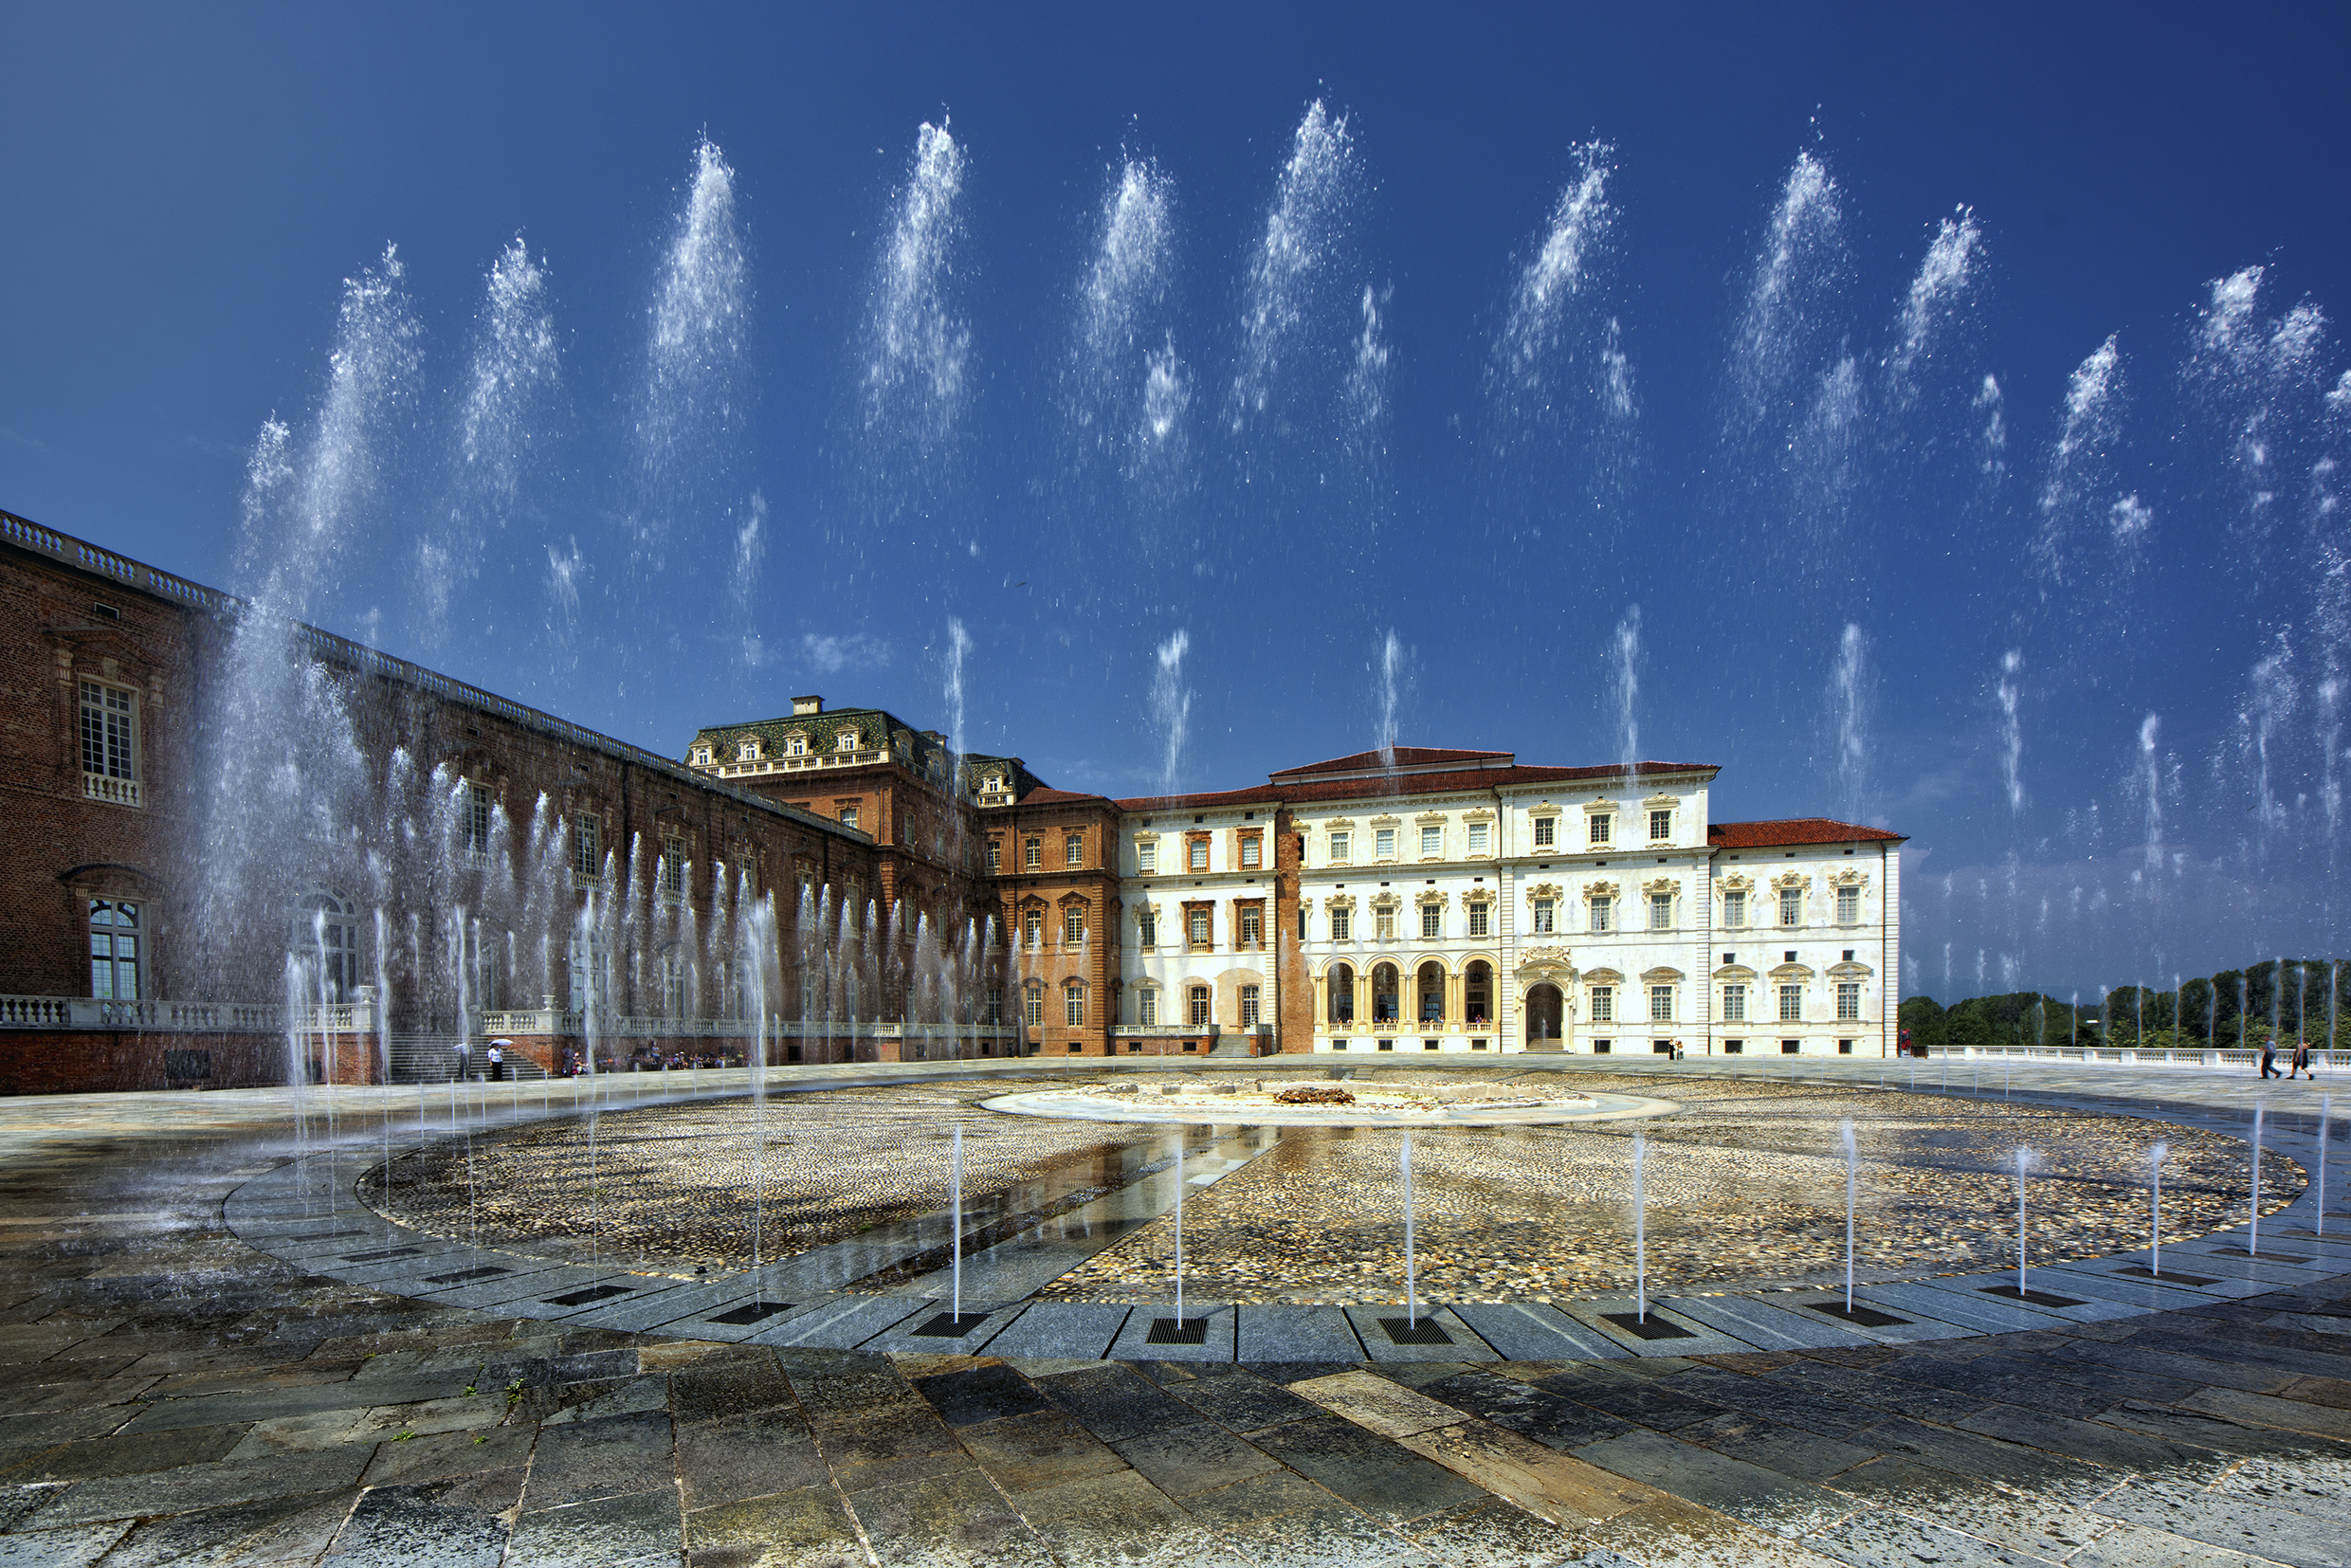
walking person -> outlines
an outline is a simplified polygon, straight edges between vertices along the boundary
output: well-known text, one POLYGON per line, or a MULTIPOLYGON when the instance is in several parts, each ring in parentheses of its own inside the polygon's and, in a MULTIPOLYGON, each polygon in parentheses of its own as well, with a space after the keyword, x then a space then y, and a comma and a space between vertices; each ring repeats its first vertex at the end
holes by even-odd
POLYGON ((495 1041, 490 1044, 485 1053, 490 1082, 504 1082, 502 1042, 495 1041))
POLYGON ((2290 1081, 2299 1073, 2314 1083, 2315 1075, 2311 1067, 2309 1047, 2305 1036, 2297 1039, 2290 1060, 2287 1078, 2290 1081))
POLYGON ((2260 1077, 2265 1080, 2279 1076, 2275 1067, 2276 1055, 2276 1043, 2273 1037, 2265 1037, 2261 1048, 2260 1060, 2260 1077))

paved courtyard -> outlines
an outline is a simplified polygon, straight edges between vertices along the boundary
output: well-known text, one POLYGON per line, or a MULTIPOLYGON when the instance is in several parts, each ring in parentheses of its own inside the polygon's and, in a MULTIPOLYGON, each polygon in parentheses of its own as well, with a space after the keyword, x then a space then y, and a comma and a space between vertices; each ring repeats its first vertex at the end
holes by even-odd
MULTIPOLYGON (((543 1279, 454 1243, 404 1236, 330 1196, 370 1157, 349 1149, 286 1162, 296 1106, 282 1093, 73 1097, 0 1104, 0 1563, 2342 1563, 2351 1559, 2351 1237, 2337 1158, 2325 1239, 2311 1194, 2264 1219, 2257 1256, 2240 1229, 2165 1246, 2160 1284, 2129 1254, 2033 1271, 2034 1298, 2001 1301, 1989 1276, 1877 1287, 1859 1322, 1754 1296, 1663 1297, 1655 1315, 1681 1332, 1651 1340, 1606 1302, 1436 1315, 1447 1343, 1416 1344, 1361 1308, 1315 1319, 1201 1303, 1202 1343, 1150 1343, 1153 1308, 1036 1301, 981 1285, 967 1333, 923 1338, 937 1298, 844 1293, 809 1275, 743 1306, 738 1283, 653 1282, 607 1259, 547 1259, 543 1279)), ((2259 1085, 2194 1070, 2019 1067, 2009 1090, 2037 1106, 2141 1113, 2218 1132, 2245 1132, 2259 1085)), ((2267 1087, 2269 1145, 2313 1171, 2317 1086, 2267 1087)), ((383 1109, 360 1090, 335 1098, 340 1139, 366 1140, 383 1109)), ((1922 1067, 1916 1092, 2000 1090, 1939 1063, 1922 1067)), ((1877 1064, 1802 1064, 1807 1082, 1874 1084, 1877 1064)), ((1731 1068, 1720 1061, 1658 1067, 1657 1094, 1731 1068)), ((864 1074, 894 1083, 940 1075, 913 1067, 864 1074)), ((788 1075, 802 1088, 839 1082, 815 1068, 788 1075)), ((319 1136, 322 1101, 300 1110, 319 1136)))

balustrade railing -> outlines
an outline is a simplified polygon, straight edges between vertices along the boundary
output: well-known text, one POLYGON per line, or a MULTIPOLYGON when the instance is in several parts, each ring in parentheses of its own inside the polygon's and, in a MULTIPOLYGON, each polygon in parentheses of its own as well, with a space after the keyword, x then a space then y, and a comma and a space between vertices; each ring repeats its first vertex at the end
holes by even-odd
POLYGON ((143 1000, 0 994, 0 1030, 118 1030, 190 1033, 280 1033, 291 1029, 307 1033, 371 1033, 377 1028, 375 1009, 373 1003, 343 1003, 298 1007, 289 1018, 287 1007, 279 1003, 183 1002, 158 998, 143 1000))

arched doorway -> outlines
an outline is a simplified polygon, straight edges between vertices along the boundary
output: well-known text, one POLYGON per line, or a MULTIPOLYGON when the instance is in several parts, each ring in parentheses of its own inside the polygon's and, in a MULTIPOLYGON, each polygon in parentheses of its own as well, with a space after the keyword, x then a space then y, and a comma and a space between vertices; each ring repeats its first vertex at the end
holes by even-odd
POLYGON ((1372 978, 1372 1021, 1376 1024, 1394 1024, 1399 1018, 1399 972, 1394 964, 1382 963, 1376 966, 1372 978))
POLYGON ((1421 964, 1416 974, 1417 1019, 1424 1026, 1441 1023, 1445 1016, 1446 974, 1442 964, 1433 959, 1421 964))
POLYGON ((1545 982, 1529 988, 1525 1003, 1525 1040, 1529 1045, 1560 1040, 1563 1012, 1563 996, 1558 987, 1545 982))
POLYGON ((1473 960, 1465 971, 1465 992, 1464 1002, 1465 1021, 1470 1028, 1484 1028, 1490 1024, 1493 1012, 1492 1003, 1493 988, 1491 968, 1483 960, 1473 960))
POLYGON ((1328 994, 1326 1012, 1328 1023, 1334 1026, 1353 1026, 1355 1005, 1355 978, 1351 966, 1339 962, 1326 971, 1326 987, 1328 994))

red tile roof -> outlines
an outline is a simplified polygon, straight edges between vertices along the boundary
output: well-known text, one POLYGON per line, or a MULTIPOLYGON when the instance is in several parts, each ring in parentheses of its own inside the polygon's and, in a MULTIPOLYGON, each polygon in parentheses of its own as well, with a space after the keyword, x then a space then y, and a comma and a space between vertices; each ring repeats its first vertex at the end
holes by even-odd
POLYGON ((1415 747, 1394 747, 1391 753, 1376 749, 1311 764, 1274 772, 1269 776, 1276 781, 1311 775, 1426 767, 1448 763, 1492 763, 1492 759, 1501 759, 1505 764, 1514 757, 1510 752, 1415 747))
POLYGON ((1709 844, 1716 848, 1766 848, 1850 843, 1907 842, 1904 834, 1817 817, 1714 824, 1709 825, 1709 844))
MULTIPOLYGON (((1384 774, 1372 777, 1299 778, 1297 773, 1274 775, 1268 785, 1219 793, 1119 800, 1120 809, 1128 811, 1202 810, 1240 805, 1273 804, 1308 805, 1323 801, 1449 793, 1545 784, 1581 784, 1623 779, 1626 771, 1619 765, 1576 767, 1518 765, 1475 767, 1453 771, 1384 774)), ((1641 762, 1633 765, 1634 776, 1716 772, 1712 764, 1641 762)), ((1475 757, 1511 755, 1475 752, 1456 755, 1475 757)))

